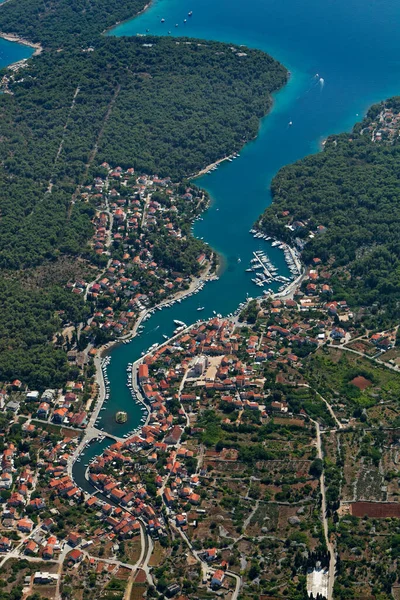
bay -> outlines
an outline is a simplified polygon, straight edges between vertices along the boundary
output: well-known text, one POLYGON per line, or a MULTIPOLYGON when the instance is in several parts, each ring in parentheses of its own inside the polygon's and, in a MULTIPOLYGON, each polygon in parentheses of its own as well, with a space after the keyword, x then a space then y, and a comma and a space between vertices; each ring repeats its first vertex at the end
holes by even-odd
POLYGON ((33 54, 34 50, 28 46, 13 42, 0 38, 0 69, 23 59, 29 58, 33 54))
MULTIPOLYGON (((215 312, 227 314, 249 295, 260 294, 245 271, 254 250, 264 248, 284 275, 287 271, 280 251, 252 238, 248 232, 253 223, 271 201, 269 190, 271 179, 282 166, 319 149, 324 138, 331 133, 349 130, 373 102, 400 93, 400 39, 397 33, 397 25, 400 20, 400 5, 393 0, 377 0, 367 3, 357 0, 329 0, 324 3, 314 0, 250 0, 245 3, 235 0, 156 0, 147 11, 137 18, 120 25, 108 34, 117 36, 143 34, 186 36, 223 41, 259 48, 269 53, 290 69, 291 78, 287 86, 275 95, 273 111, 262 121, 257 139, 246 145, 238 159, 220 166, 216 172, 196 181, 212 196, 212 205, 195 227, 195 234, 203 238, 222 255, 222 268, 219 281, 208 284, 201 293, 156 314, 147 322, 143 334, 128 345, 116 346, 111 353, 111 363, 108 369, 111 391, 110 397, 98 427, 120 436, 136 427, 142 414, 133 401, 126 385, 126 364, 135 360, 152 344, 163 340, 162 334, 170 335, 175 327, 173 320, 178 319, 190 324, 200 317, 207 318, 215 312), (120 409, 128 411, 128 423, 117 425, 113 415, 120 409), (198 306, 205 306, 204 312, 197 312, 198 306)), ((84 478, 84 464, 101 448, 94 443, 73 470, 79 485, 91 491, 84 478)))

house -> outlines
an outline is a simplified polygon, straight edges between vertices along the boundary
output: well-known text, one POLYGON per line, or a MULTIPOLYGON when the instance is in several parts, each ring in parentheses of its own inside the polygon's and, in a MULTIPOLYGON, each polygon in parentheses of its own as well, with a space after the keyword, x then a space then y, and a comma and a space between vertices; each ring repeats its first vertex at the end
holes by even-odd
POLYGON ((164 498, 167 505, 167 506, 171 506, 172 505, 174 501, 174 497, 173 496, 170 488, 169 487, 164 489, 164 498))
POLYGON ((12 485, 13 481, 12 476, 11 474, 6 472, 7 473, 2 473, 1 477, 0 478, 0 489, 10 489, 12 485))
POLYGON ((79 545, 82 541, 82 539, 81 535, 75 532, 70 532, 68 537, 67 539, 67 543, 74 548, 75 547, 79 545))
POLYGON ((24 533, 30 533, 32 530, 34 525, 33 521, 27 518, 23 518, 18 521, 17 525, 17 529, 20 531, 24 533))
POLYGON ((8 402, 6 406, 6 410, 12 412, 16 413, 18 411, 19 407, 19 403, 16 401, 11 400, 11 401, 8 402))
POLYGON ((216 548, 212 548, 205 550, 205 552, 203 554, 204 559, 208 562, 210 562, 216 560, 217 556, 217 552, 216 548))
POLYGON ((211 587, 216 588, 217 588, 221 587, 225 576, 225 572, 220 569, 217 569, 212 576, 211 581, 211 587))
POLYGON ((141 382, 148 379, 149 375, 148 366, 147 364, 142 364, 139 366, 138 379, 139 377, 139 382, 141 382))
POLYGON ((44 499, 42 498, 35 498, 35 499, 30 501, 29 505, 35 510, 40 510, 46 507, 46 504, 44 499))
POLYGON ((56 423, 63 423, 65 419, 68 412, 68 409, 65 407, 57 409, 56 409, 53 414, 53 421, 56 423))
POLYGON ((272 401, 270 406, 272 411, 279 412, 287 413, 288 411, 288 405, 286 402, 282 401, 283 402, 277 401, 272 401))
POLYGON ((37 416, 42 419, 47 419, 49 415, 50 405, 49 403, 45 402, 41 402, 38 408, 37 412, 37 416))
POLYGON ((177 425, 175 425, 168 434, 165 438, 165 442, 169 445, 175 445, 178 443, 180 438, 182 434, 182 429, 177 425))
POLYGON ((54 544, 47 543, 43 550, 42 557, 47 560, 51 560, 53 558, 54 554, 54 544))
POLYGON ((49 531, 54 527, 54 523, 53 519, 49 518, 47 518, 42 522, 41 526, 45 531, 49 531))
POLYGON ((76 549, 73 549, 68 556, 68 560, 75 564, 76 564, 82 560, 84 555, 83 554, 80 550, 76 549))
POLYGON ((340 328, 334 328, 331 333, 331 335, 332 339, 336 340, 340 340, 346 337, 344 336, 346 335, 344 329, 340 328))
POLYGON ((12 547, 11 540, 8 538, 3 536, 3 537, 0 538, 0 552, 8 552, 11 548, 12 547))
POLYGON ((58 574, 51 574, 47 572, 35 572, 34 577, 34 583, 37 584, 50 584, 58 580, 58 574))
POLYGON ((25 547, 25 551, 24 549, 25 554, 27 554, 32 555, 37 554, 39 548, 37 543, 32 540, 30 540, 26 543, 25 547))
POLYGON ((182 527, 182 526, 187 524, 187 520, 185 515, 181 514, 177 514, 179 515, 176 515, 176 524, 178 527, 182 527))

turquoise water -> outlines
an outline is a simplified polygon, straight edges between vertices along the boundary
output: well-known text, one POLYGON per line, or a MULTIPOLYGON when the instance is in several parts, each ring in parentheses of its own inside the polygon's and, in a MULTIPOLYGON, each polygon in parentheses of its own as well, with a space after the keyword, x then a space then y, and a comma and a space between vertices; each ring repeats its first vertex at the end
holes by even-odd
POLYGON ((27 46, 18 43, 10 42, 0 38, 0 68, 3 68, 10 64, 29 57, 33 54, 34 50, 27 46))
POLYGON ((122 345, 112 350, 112 360, 108 370, 112 393, 100 425, 107 431, 124 434, 137 424, 140 413, 133 403, 126 387, 126 364, 133 361, 153 343, 162 341, 162 334, 171 334, 174 328, 173 319, 178 319, 190 324, 198 318, 211 316, 213 310, 226 314, 234 310, 245 297, 260 294, 245 271, 254 249, 265 247, 274 262, 285 275, 285 265, 280 251, 254 239, 247 231, 271 200, 269 191, 270 181, 279 168, 319 148, 322 140, 330 133, 349 130, 370 104, 400 92, 400 40, 396 30, 400 19, 400 5, 392 0, 382 0, 367 4, 358 0, 338 0, 322 3, 316 0, 249 0, 244 11, 242 0, 156 0, 148 11, 136 19, 118 26, 109 34, 120 36, 150 33, 160 35, 180 35, 238 43, 263 49, 285 64, 292 74, 289 84, 274 97, 274 107, 270 115, 262 121, 257 139, 244 148, 239 159, 222 165, 217 171, 197 181, 210 192, 213 202, 202 221, 196 223, 195 232, 224 256, 224 268, 219 281, 208 284, 201 293, 169 309, 156 313, 146 324, 144 334, 127 345, 122 345), (115 423, 114 414, 118 408, 127 409, 129 416, 128 424, 122 426, 115 423), (199 305, 206 307, 200 314, 196 309, 199 305), (193 17, 186 16, 189 10, 193 11, 193 17))
MULTIPOLYGON (((226 314, 234 310, 243 299, 259 292, 245 272, 253 250, 263 246, 284 275, 285 267, 280 250, 266 248, 266 243, 254 240, 247 231, 271 200, 269 189, 271 179, 280 167, 318 149, 322 140, 330 133, 348 130, 372 103, 400 92, 400 37, 397 32, 400 19, 400 4, 392 0, 377 0, 369 3, 359 0, 303 0, 250 0, 244 5, 243 0, 156 0, 148 11, 136 19, 118 26, 111 34, 118 35, 145 34, 148 28, 152 34, 168 35, 169 30, 174 34, 243 44, 265 50, 285 64, 293 74, 284 90, 275 95, 273 112, 261 123, 259 136, 242 150, 240 158, 230 163, 225 163, 215 172, 197 181, 211 193, 213 201, 203 220, 196 224, 195 231, 224 256, 224 268, 219 281, 208 284, 201 293, 169 309, 156 313, 146 324, 144 334, 127 345, 122 345, 112 350, 112 360, 108 371, 112 393, 99 425, 109 431, 122 435, 137 425, 141 413, 131 399, 126 383, 126 364, 133 361, 154 342, 161 342, 163 333, 170 335, 175 327, 173 319, 182 320, 189 324, 198 318, 211 316, 213 310, 226 314), (129 421, 124 425, 117 425, 114 420, 116 409, 128 410, 129 421), (206 308, 201 314, 196 310, 200 304, 206 308), (190 9, 194 12, 191 18, 186 15, 190 9), (324 85, 320 84, 319 77, 324 78, 324 85)), ((30 50, 0 41, 0 65, 16 60, 15 53, 30 50), (10 53, 9 59, 4 55, 7 49, 10 53)), ((94 443, 73 470, 80 485, 85 485, 83 477, 84 465, 101 447, 94 443)))

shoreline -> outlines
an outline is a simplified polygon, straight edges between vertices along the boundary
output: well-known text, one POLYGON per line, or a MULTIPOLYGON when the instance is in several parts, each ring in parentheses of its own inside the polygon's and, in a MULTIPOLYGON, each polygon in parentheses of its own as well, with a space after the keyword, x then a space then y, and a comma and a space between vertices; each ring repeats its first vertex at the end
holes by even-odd
POLYGON ((105 385, 101 362, 113 349, 117 345, 130 340, 137 336, 137 331, 143 321, 151 311, 154 311, 170 302, 182 299, 196 291, 199 287, 205 284, 209 281, 212 264, 209 260, 208 266, 202 275, 193 281, 187 290, 183 290, 164 300, 160 303, 140 313, 138 318, 130 332, 125 337, 110 341, 99 348, 94 359, 96 370, 96 382, 99 387, 99 396, 95 404, 89 423, 92 421, 92 417, 96 412, 96 417, 93 421, 95 421, 104 403, 105 397, 105 385))
MULTIPOLYGON (((14 43, 18 43, 35 49, 35 50, 32 56, 38 55, 44 50, 40 43, 35 43, 21 37, 16 34, 0 32, 0 38, 4 39, 7 41, 14 43)), ((5 68, 8 68, 16 63, 12 63, 5 68)), ((15 62, 21 62, 20 60, 15 62)), ((24 60, 29 60, 27 59, 21 59, 24 60)))
MULTIPOLYGON (((106 35, 115 28, 136 18, 142 14, 150 8, 153 2, 153 0, 152 0, 146 4, 139 12, 132 16, 128 18, 121 21, 119 21, 107 28, 100 34, 102 35, 106 35)), ((118 37, 133 37, 131 36, 115 36, 118 37)))

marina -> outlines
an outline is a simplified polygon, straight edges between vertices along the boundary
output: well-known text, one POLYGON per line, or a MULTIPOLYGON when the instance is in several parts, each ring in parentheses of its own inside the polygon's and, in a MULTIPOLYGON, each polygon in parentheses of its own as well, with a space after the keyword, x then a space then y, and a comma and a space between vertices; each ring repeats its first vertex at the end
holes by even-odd
MULTIPOLYGON (((299 253, 288 245, 277 240, 270 241, 272 238, 252 228, 250 232, 256 240, 264 240, 270 244, 271 248, 277 247, 283 251, 287 267, 290 273, 289 276, 278 274, 278 269, 270 260, 265 250, 261 250, 253 251, 253 257, 251 260, 251 266, 245 270, 256 275, 251 279, 253 283, 260 287, 275 282, 279 283, 278 291, 283 292, 289 283, 301 274, 302 267, 299 253)), ((269 288, 268 293, 273 294, 274 290, 269 288)))

